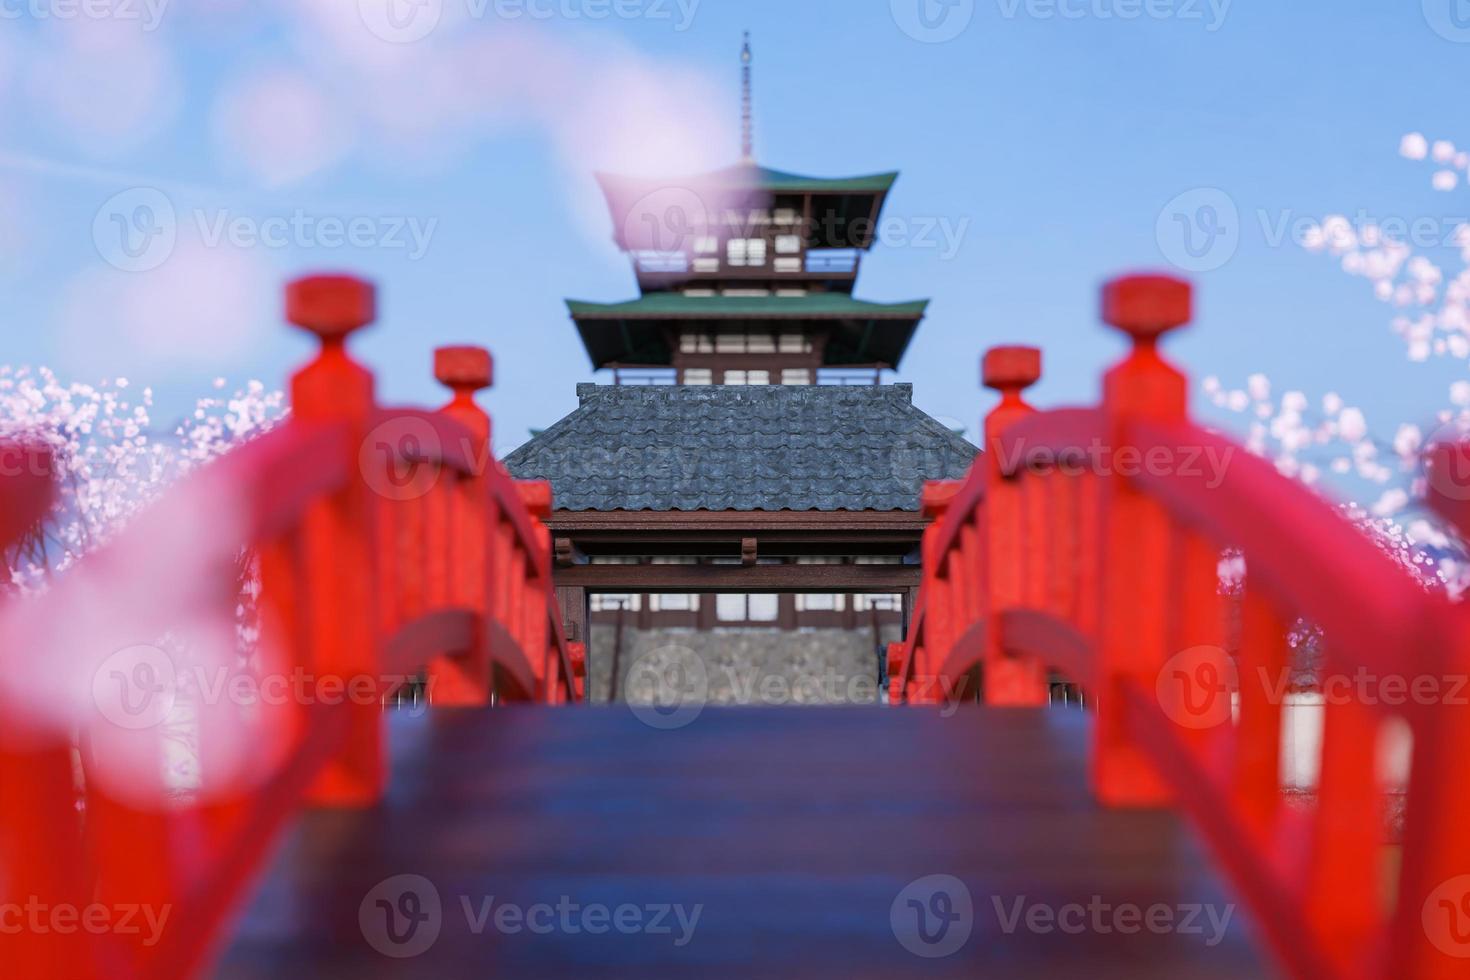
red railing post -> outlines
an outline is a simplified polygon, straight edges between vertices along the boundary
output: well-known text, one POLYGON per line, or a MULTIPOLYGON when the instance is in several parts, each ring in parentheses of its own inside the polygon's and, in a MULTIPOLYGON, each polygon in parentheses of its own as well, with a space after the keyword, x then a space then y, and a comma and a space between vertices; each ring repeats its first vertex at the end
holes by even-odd
POLYGON ((544 523, 552 514, 552 487, 545 481, 516 482, 517 492, 531 519, 534 537, 525 560, 526 587, 520 592, 525 609, 516 609, 512 613, 523 617, 524 629, 522 645, 526 655, 536 673, 540 689, 529 693, 541 703, 555 703, 559 697, 557 689, 561 679, 560 653, 551 639, 551 544, 550 533, 544 523))
POLYGON ((475 393, 493 385, 493 361, 489 351, 475 346, 455 346, 436 349, 434 363, 435 378, 453 392, 452 400, 439 411, 468 429, 474 442, 469 448, 475 468, 474 477, 457 481, 452 493, 449 529, 453 545, 454 564, 449 571, 449 602, 456 607, 471 609, 478 613, 479 627, 474 649, 438 657, 430 666, 430 696, 432 703, 448 706, 482 706, 490 703, 491 667, 489 618, 492 569, 487 558, 490 550, 490 468, 495 465, 492 454, 492 421, 474 400, 475 393))
POLYGON ((382 722, 380 660, 373 532, 374 518, 371 493, 356 451, 367 435, 374 407, 374 382, 371 373, 353 360, 346 350, 346 337, 375 320, 375 289, 370 283, 348 276, 318 276, 299 279, 287 285, 285 318, 321 339, 319 355, 291 378, 293 423, 348 423, 351 433, 352 460, 346 488, 310 506, 301 525, 302 600, 295 604, 302 621, 296 625, 306 663, 302 665, 321 691, 327 679, 348 693, 339 709, 348 712, 347 732, 341 749, 323 769, 310 791, 311 801, 323 805, 367 805, 380 798, 387 778, 382 722))
POLYGON ((1105 558, 1101 578, 1102 600, 1094 770, 1095 789, 1103 803, 1114 805, 1156 805, 1168 803, 1172 795, 1129 733, 1125 689, 1131 684, 1153 695, 1158 674, 1173 651, 1168 650, 1171 536, 1170 518, 1162 506, 1137 489, 1123 473, 1142 463, 1139 451, 1130 444, 1130 422, 1183 422, 1187 416, 1187 379, 1159 355, 1158 340, 1165 333, 1190 322, 1192 309, 1191 287, 1185 282, 1165 276, 1132 276, 1109 282, 1102 291, 1102 319, 1129 336, 1134 344, 1128 356, 1105 375, 1103 403, 1111 459, 1102 461, 1108 470, 1103 479, 1105 558))
POLYGON ((951 481, 927 481, 921 490, 921 513, 930 522, 921 536, 922 588, 925 598, 923 643, 914 650, 914 662, 904 693, 908 704, 939 704, 946 694, 940 675, 945 662, 958 636, 955 626, 954 584, 946 555, 940 552, 939 545, 958 484, 951 481))
POLYGON ((1003 647, 1000 630, 1000 612, 1023 605, 1028 556, 1027 549, 1032 549, 1031 561, 1045 557, 1045 528, 1036 525, 1035 514, 1028 513, 1023 496, 1024 467, 1017 468, 1009 479, 1003 472, 1003 453, 999 437, 1009 426, 1036 412, 1022 397, 1022 392, 1041 378, 1041 351, 1033 347, 1003 346, 989 349, 982 360, 982 384, 1001 393, 1001 400, 984 420, 987 481, 984 514, 985 527, 986 571, 984 576, 986 631, 983 684, 985 704, 1011 706, 1044 706, 1048 699, 1046 665, 1034 658, 1013 657, 1003 647))

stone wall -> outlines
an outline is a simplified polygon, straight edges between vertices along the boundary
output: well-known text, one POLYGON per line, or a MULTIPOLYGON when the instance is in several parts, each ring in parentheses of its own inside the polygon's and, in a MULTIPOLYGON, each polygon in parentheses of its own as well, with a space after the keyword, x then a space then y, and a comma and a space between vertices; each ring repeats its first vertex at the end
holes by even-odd
MULTIPOLYGON (((639 630, 625 627, 619 665, 618 701, 667 704, 695 700, 711 704, 833 704, 872 703, 878 699, 878 656, 870 629, 851 631, 836 629, 786 631, 749 629, 703 631, 685 630, 639 630)), ((595 703, 609 700, 616 627, 594 626, 589 647, 589 693, 595 703)), ((880 631, 883 644, 901 638, 896 624, 880 631)))

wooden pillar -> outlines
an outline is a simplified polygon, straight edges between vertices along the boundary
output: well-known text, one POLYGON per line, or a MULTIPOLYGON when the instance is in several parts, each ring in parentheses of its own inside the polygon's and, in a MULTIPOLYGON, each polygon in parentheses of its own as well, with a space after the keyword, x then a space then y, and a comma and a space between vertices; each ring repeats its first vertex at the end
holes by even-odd
POLYGON ((778 598, 778 624, 781 629, 787 631, 795 631, 798 627, 798 612, 796 608, 796 595, 792 593, 779 593, 778 598))
MULTIPOLYGON (((286 287, 286 318, 319 338, 319 356, 293 376, 290 384, 293 423, 346 424, 349 430, 346 487, 309 507, 301 524, 301 595, 297 604, 303 668, 320 682, 330 677, 346 690, 360 690, 365 679, 380 688, 380 657, 374 568, 378 559, 372 538, 373 510, 371 492, 357 458, 375 408, 373 375, 348 356, 346 338, 375 319, 375 292, 372 284, 345 275, 301 278, 286 287)), ((348 730, 341 748, 323 769, 309 792, 313 802, 324 805, 369 805, 380 798, 388 773, 379 701, 357 697, 335 709, 348 713, 348 730)))
MULTIPOLYGON (((1104 548, 1094 770, 1095 790, 1104 803, 1115 805, 1164 805, 1172 795, 1127 732, 1125 688, 1130 684, 1150 693, 1156 690, 1157 675, 1169 656, 1172 526, 1166 510, 1131 485, 1128 479, 1113 472, 1103 478, 1104 548)), ((1187 379, 1158 354, 1160 336, 1189 322, 1192 304, 1191 288, 1187 282, 1160 276, 1137 276, 1112 281, 1103 289, 1103 320, 1128 335, 1134 344, 1128 356, 1105 375, 1103 405, 1109 446, 1115 455, 1130 450, 1129 425, 1135 421, 1184 422, 1187 415, 1187 379)))
POLYGON ((1034 658, 1022 658, 1003 648, 1000 633, 1000 613, 1023 605, 1023 583, 1028 552, 1043 547, 1040 528, 1027 521, 1021 484, 1026 475, 1020 471, 1008 478, 1003 471, 999 437, 1012 425, 1036 412, 1022 397, 1022 392, 1041 377, 1041 351, 1031 347, 1009 346, 989 349, 982 360, 982 384, 1001 393, 1001 401, 984 420, 987 481, 985 503, 981 519, 984 523, 984 581, 986 636, 983 683, 985 704, 1009 706, 1042 706, 1048 702, 1048 688, 1045 664, 1034 658))
POLYGON ((566 638, 570 642, 589 643, 589 602, 586 589, 582 587, 557 587, 556 594, 566 638))
POLYGON ((455 606, 477 612, 479 628, 471 650, 442 652, 429 666, 430 696, 435 704, 450 706, 482 706, 490 703, 491 665, 489 620, 491 576, 496 573, 487 559, 490 547, 488 471, 492 461, 492 422, 474 400, 475 392, 490 387, 493 381, 493 363, 490 352, 479 346, 441 347, 434 354, 434 377, 453 392, 452 399, 439 413, 467 428, 473 443, 468 449, 476 471, 472 477, 456 481, 451 502, 450 527, 454 565, 450 570, 450 602, 455 606))

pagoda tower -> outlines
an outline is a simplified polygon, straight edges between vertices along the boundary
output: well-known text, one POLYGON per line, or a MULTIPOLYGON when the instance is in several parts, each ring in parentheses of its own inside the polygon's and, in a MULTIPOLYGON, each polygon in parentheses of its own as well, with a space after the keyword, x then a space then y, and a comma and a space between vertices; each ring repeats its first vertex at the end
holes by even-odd
POLYGON ((739 701, 752 677, 820 692, 800 699, 845 702, 879 697, 887 642, 902 636, 921 578, 920 545, 932 516, 919 506, 925 481, 963 479, 979 450, 913 404, 910 384, 881 384, 883 370, 896 369, 926 309, 926 301, 888 305, 853 297, 861 257, 874 245, 876 224, 896 173, 826 180, 761 167, 752 158, 749 37, 742 52, 742 161, 713 173, 663 180, 601 176, 618 242, 632 262, 641 295, 625 303, 568 303, 594 368, 613 370, 616 384, 578 384, 578 407, 504 458, 513 477, 550 482, 556 507, 545 523, 553 538, 553 576, 568 638, 587 643, 591 697, 596 700, 634 698, 643 669, 679 663, 709 683, 710 701, 739 701))
POLYGON ((568 301, 569 311, 595 369, 612 369, 616 381, 694 385, 741 385, 879 382, 882 371, 896 369, 925 311, 928 301, 876 304, 853 296, 863 255, 873 248, 884 202, 897 176, 896 172, 833 179, 803 176, 763 167, 754 161, 751 114, 751 52, 748 33, 742 51, 742 160, 733 166, 707 174, 654 179, 597 174, 613 220, 615 242, 630 258, 641 296, 619 303, 568 301))

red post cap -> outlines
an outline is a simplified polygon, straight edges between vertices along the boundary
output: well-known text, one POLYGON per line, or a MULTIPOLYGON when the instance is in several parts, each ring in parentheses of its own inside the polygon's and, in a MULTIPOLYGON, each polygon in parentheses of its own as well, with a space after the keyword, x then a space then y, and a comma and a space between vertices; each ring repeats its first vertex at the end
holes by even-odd
POLYGON ((1165 275, 1135 275, 1116 279, 1104 285, 1102 293, 1102 317, 1104 321, 1140 340, 1155 337, 1188 323, 1192 317, 1192 287, 1188 282, 1165 275))
POLYGON ((925 481, 921 491, 921 511, 924 516, 931 518, 937 518, 943 515, 951 504, 961 485, 961 481, 925 481))
POLYGON ((375 288, 372 283, 349 275, 317 275, 296 279, 286 286, 286 320, 325 339, 342 337, 372 322, 376 316, 375 288))
POLYGON ((464 345, 437 348, 434 353, 434 375, 440 383, 452 389, 474 391, 490 387, 493 383, 493 359, 489 351, 483 347, 464 345))
POLYGON ((982 359, 982 383, 986 386, 997 390, 1010 389, 1023 389, 1036 383, 1041 378, 1041 351, 1037 348, 1025 346, 999 346, 988 349, 982 359))
POLYGON ((544 520, 550 517, 552 510, 552 488, 549 482, 543 481, 517 481, 516 488, 521 501, 526 507, 533 517, 544 520))

